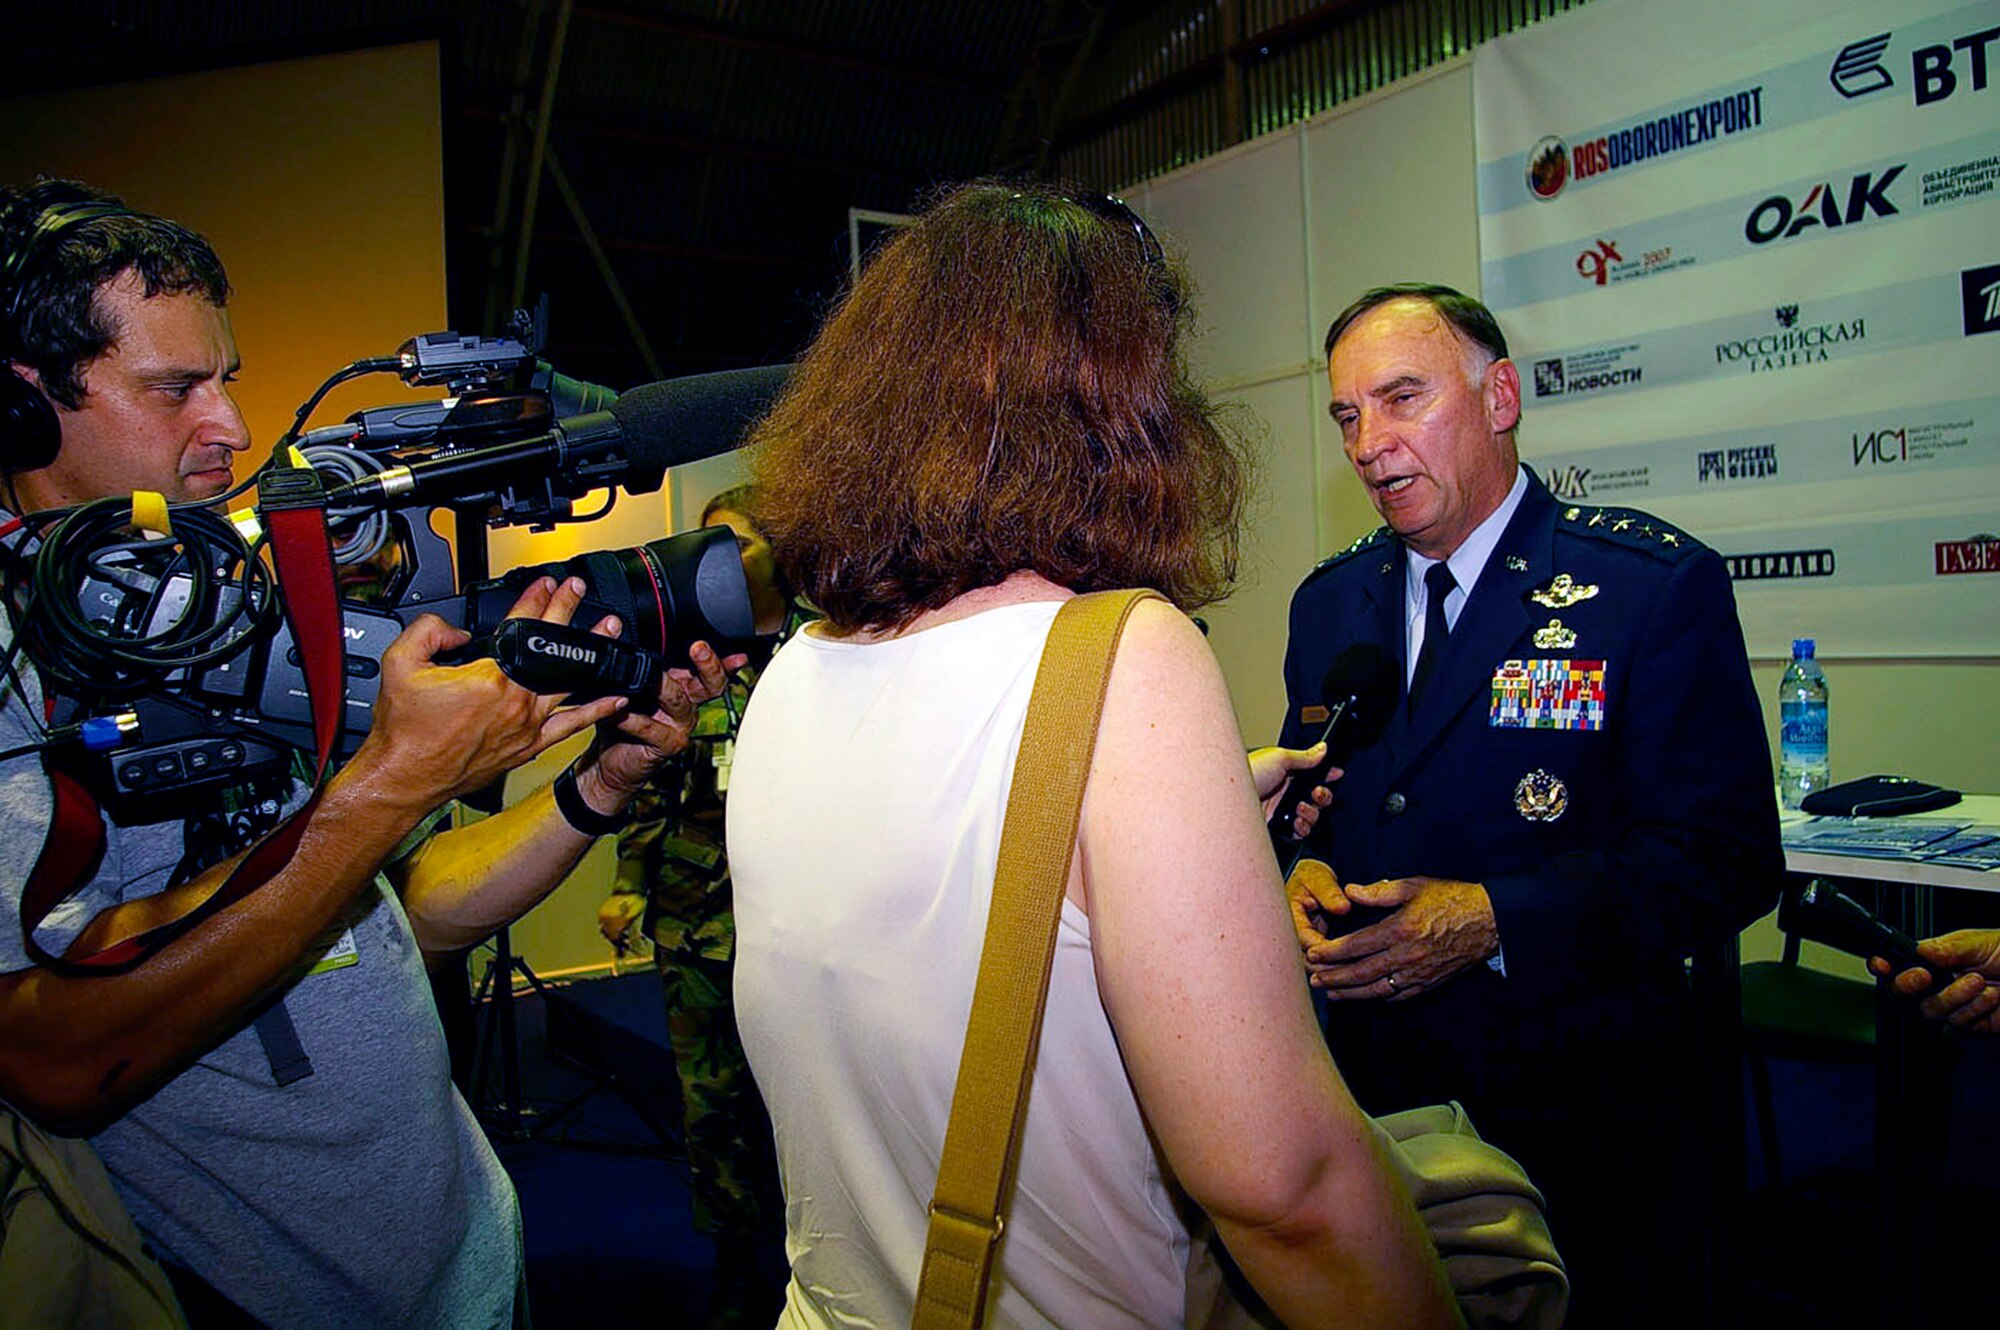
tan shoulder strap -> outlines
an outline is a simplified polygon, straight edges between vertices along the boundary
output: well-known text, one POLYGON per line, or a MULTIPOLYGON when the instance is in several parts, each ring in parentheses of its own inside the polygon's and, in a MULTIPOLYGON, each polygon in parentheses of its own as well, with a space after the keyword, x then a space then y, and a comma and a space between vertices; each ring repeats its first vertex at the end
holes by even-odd
POLYGON ((976 1330, 983 1320, 990 1277, 1009 1196, 1052 963, 1057 926, 1112 660, 1125 621, 1138 602, 1158 595, 1146 589, 1078 595, 1058 611, 1041 657, 1013 775, 998 858, 992 903, 929 1221, 913 1330, 976 1330))

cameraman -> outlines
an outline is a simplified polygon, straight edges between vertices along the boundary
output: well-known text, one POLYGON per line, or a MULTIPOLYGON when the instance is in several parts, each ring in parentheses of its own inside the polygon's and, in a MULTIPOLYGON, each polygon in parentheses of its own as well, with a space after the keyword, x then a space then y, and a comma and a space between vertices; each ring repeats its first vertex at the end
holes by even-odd
MULTIPOLYGON (((33 754, 0 761, 0 1096, 55 1131, 88 1135, 198 1325, 493 1327, 523 1321, 519 1214, 513 1188, 448 1076, 445 1047, 425 981, 425 961, 469 944, 530 908, 558 883, 592 840, 546 790, 479 824, 422 839, 439 807, 596 723, 599 736, 574 772, 584 826, 616 816, 658 764, 684 744, 697 699, 721 686, 721 662, 697 646, 700 675, 668 683, 654 716, 629 715, 615 698, 564 711, 506 680, 491 661, 446 668, 432 659, 466 635, 426 616, 387 651, 373 731, 326 790, 289 862, 264 885, 124 975, 78 979, 32 967, 22 946, 19 894, 50 830, 51 785, 33 754)), ((227 490, 248 434, 227 387, 238 369, 222 265, 199 235, 78 184, 49 181, 0 192, 0 347, 19 407, 50 403, 58 431, 53 461, 22 410, 0 415, 0 493, 13 514, 151 489, 174 501, 211 499, 227 490)), ((49 951, 83 955, 183 914, 221 884, 230 861, 197 870, 191 825, 106 826, 107 850, 94 876, 37 933, 49 951)), ((44 702, 35 673, 16 660, 0 682, 0 752, 33 743, 44 702)), ((543 579, 524 594, 513 612, 566 623, 584 588, 543 579)), ((14 520, 0 517, 9 559, 33 548, 14 520)), ((12 605, 0 646, 12 658, 12 605)))

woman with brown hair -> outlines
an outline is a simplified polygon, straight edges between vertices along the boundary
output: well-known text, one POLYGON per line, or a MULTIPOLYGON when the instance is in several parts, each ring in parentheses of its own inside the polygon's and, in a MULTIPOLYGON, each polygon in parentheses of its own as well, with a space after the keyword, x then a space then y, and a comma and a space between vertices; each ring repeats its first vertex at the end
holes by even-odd
MULTIPOLYGON (((728 813, 739 931, 736 991, 744 1044, 776 1125, 793 1269, 783 1327, 908 1325, 983 934, 1014 757, 1042 646, 1059 604, 1084 590, 1149 585, 1174 602, 1145 601, 1128 622, 1111 676, 1062 917, 989 1324, 1094 1329, 1180 1324, 1190 1199, 1204 1208, 1256 1288, 1291 1325, 1424 1327, 1457 1320, 1425 1235, 1322 1043, 1221 672, 1185 610, 1217 598, 1231 579, 1243 488, 1240 448, 1184 373, 1175 345, 1186 316, 1175 277, 1140 219, 1118 201, 982 183, 952 193, 883 249, 828 321, 757 438, 761 520, 794 587, 828 616, 778 652, 744 721, 728 813)), ((1270 762, 1263 792, 1275 800, 1283 765, 1270 762)))

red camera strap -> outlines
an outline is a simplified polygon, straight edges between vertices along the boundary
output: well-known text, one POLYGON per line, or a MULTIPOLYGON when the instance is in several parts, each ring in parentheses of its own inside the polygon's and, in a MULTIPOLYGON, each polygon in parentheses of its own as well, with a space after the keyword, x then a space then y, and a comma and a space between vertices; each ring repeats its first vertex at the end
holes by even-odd
POLYGON ((256 890, 288 862, 323 791, 340 731, 345 694, 342 620, 324 509, 324 493, 314 480, 311 495, 261 507, 260 517, 269 534, 284 614, 299 650, 313 719, 315 746, 313 795, 249 849, 213 894, 182 916, 86 955, 58 957, 41 948, 33 934, 51 912, 93 876, 105 849, 104 819, 95 799, 83 785, 60 771, 49 770, 55 808, 42 851, 20 899, 22 934, 27 954, 40 966, 65 975, 108 975, 129 971, 204 920, 256 890))

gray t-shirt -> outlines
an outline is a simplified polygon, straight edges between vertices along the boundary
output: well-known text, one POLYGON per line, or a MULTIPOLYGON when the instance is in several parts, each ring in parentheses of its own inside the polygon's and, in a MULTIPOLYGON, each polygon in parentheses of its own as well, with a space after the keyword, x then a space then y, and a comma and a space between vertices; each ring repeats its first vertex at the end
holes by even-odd
MULTIPOLYGON (((314 1073, 286 1086, 276 1085, 261 1043, 247 1023, 93 1141, 145 1237, 162 1256, 196 1272, 259 1319, 281 1328, 446 1327, 452 1330, 511 1326, 520 1269, 520 1221, 514 1190, 466 1104, 450 1083, 446 1050, 417 946, 398 898, 381 877, 355 899, 315 972, 296 981, 283 998, 314 1073)), ((106 855, 97 876, 37 930, 41 945, 58 955, 99 910, 162 890, 183 851, 180 823, 126 828, 107 823, 106 855)), ((42 847, 51 814, 50 787, 37 757, 0 760, 0 974, 29 966, 20 935, 19 893, 42 847)), ((0 677, 0 751, 32 741, 41 703, 32 673, 21 668, 27 698, 0 677)), ((0 654, 12 631, 0 614, 0 654)))

